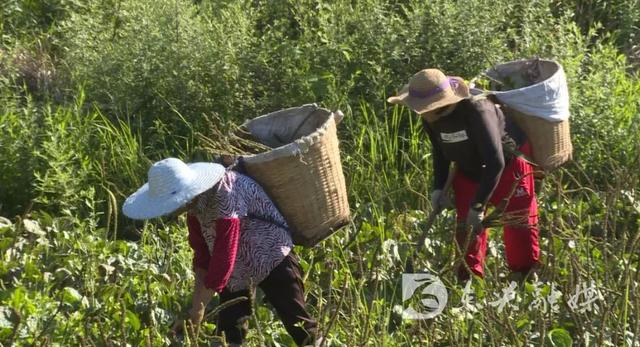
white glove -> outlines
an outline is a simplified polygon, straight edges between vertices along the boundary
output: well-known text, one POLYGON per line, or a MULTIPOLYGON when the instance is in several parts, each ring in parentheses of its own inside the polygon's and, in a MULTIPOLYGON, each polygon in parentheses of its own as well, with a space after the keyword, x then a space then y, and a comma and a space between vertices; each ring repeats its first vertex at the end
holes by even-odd
POLYGON ((474 208, 470 208, 467 215, 466 222, 466 227, 471 229, 472 231, 477 233, 481 232, 483 228, 482 226, 482 222, 484 218, 484 211, 482 210, 477 210, 474 208))
POLYGON ((441 189, 437 189, 432 191, 431 196, 431 200, 432 208, 437 211, 441 211, 442 210, 450 207, 451 203, 451 202, 448 196, 441 189))

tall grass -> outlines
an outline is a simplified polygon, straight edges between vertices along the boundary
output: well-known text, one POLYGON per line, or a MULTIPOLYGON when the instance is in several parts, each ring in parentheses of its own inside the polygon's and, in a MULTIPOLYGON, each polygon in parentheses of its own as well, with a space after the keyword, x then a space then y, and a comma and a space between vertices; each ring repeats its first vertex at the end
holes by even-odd
MULTIPOLYGON (((627 199, 637 199, 636 189, 627 193, 614 189, 599 191, 567 181, 575 169, 573 164, 548 177, 539 197, 543 210, 540 225, 544 265, 539 281, 521 286, 512 305, 501 311, 488 303, 497 300, 509 283, 509 273, 504 264, 499 229, 492 232, 485 280, 473 280, 475 302, 485 304, 475 312, 461 306, 461 286, 455 284, 452 265, 457 256, 452 242, 453 214, 445 213, 435 225, 426 244, 416 245, 422 221, 430 207, 424 195, 428 191, 430 158, 416 116, 398 107, 379 111, 363 102, 357 112, 348 113, 343 124, 343 147, 349 188, 354 207, 354 223, 314 249, 300 249, 310 311, 318 318, 329 345, 436 345, 539 345, 545 342, 563 345, 567 336, 578 345, 631 345, 638 335, 638 249, 640 242, 637 232, 638 211, 623 215, 609 206, 627 206, 627 199), (449 301, 442 315, 427 321, 403 321, 398 314, 401 306, 400 274, 406 270, 404 259, 417 247, 421 247, 415 270, 426 270, 439 275, 449 292, 449 301), (569 299, 581 285, 593 283, 602 295, 590 311, 578 312, 569 307, 569 299), (552 288, 562 293, 556 311, 529 308, 539 297, 548 298, 552 288)), ((169 323, 189 303, 190 262, 184 227, 147 224, 142 230, 143 239, 138 243, 108 239, 108 230, 95 223, 103 206, 85 197, 86 221, 69 214, 65 219, 38 212, 32 216, 41 222, 39 227, 26 220, 2 229, 4 253, 8 255, 2 269, 3 283, 13 283, 3 293, 4 313, 16 334, 7 325, 0 333, 4 338, 25 344, 106 344, 124 341, 155 345, 167 344, 169 323)), ((259 304, 256 316, 263 336, 249 335, 250 346, 265 343, 292 343, 270 310, 259 304)), ((99 114, 92 121, 104 144, 115 134, 129 133, 125 124, 118 131, 95 122, 99 114)), ((638 173, 620 172, 611 176, 631 186, 638 186, 638 173)), ((212 333, 213 324, 205 324, 203 339, 212 333)), ((63 121, 69 114, 59 113, 62 135, 66 128, 63 121)))
MULTIPOLYGON (((327 346, 586 345, 636 346, 640 344, 640 260, 639 131, 640 83, 617 46, 589 31, 581 32, 570 13, 559 11, 554 1, 504 2, 396 1, 369 0, 346 2, 304 1, 158 1, 150 4, 131 0, 114 2, 29 1, 37 11, 18 15, 27 6, 14 1, 0 12, 11 21, 4 21, 0 68, 0 214, 13 219, 0 219, 0 342, 9 345, 170 345, 169 325, 189 303, 191 285, 190 256, 183 219, 134 223, 119 214, 123 199, 144 182, 150 162, 172 155, 189 160, 211 160, 211 154, 201 151, 197 135, 213 112, 225 120, 242 120, 267 111, 312 101, 345 111, 346 117, 339 129, 343 163, 354 217, 353 223, 313 249, 299 249, 309 309, 319 321, 327 346), (446 210, 437 220, 424 244, 417 243, 430 207, 431 153, 419 119, 405 108, 387 106, 383 100, 418 69, 434 65, 469 79, 497 61, 537 55, 559 59, 565 68, 571 90, 574 161, 546 178, 539 194, 542 264, 539 280, 518 285, 515 299, 503 310, 491 305, 511 283, 498 228, 491 231, 485 279, 470 283, 475 305, 462 305, 463 284, 456 284, 453 269, 459 257, 453 242, 454 213, 446 210), (442 314, 428 321, 402 320, 401 274, 407 270, 405 259, 419 249, 413 270, 437 274, 448 289, 449 300, 442 314), (34 95, 20 83, 20 63, 10 53, 31 48, 28 38, 45 36, 51 30, 52 59, 61 78, 56 85, 65 98, 51 98, 46 89, 34 95), (578 289, 591 284, 600 292, 589 311, 572 308, 570 299, 578 289), (59 9, 41 23, 29 20, 46 3, 59 9), (556 290, 561 293, 555 310, 536 307, 556 290), (21 30, 25 35, 4 36, 21 30)), ((259 293, 253 328, 248 345, 294 345, 259 293)), ((199 341, 185 340, 186 345, 204 344, 215 328, 214 321, 205 324, 199 341)))

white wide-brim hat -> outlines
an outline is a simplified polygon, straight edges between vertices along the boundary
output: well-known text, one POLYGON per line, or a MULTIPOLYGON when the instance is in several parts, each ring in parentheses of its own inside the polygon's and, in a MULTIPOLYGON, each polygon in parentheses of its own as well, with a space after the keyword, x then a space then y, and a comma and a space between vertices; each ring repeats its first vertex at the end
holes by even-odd
POLYGON ((187 164, 177 158, 167 158, 153 164, 148 173, 148 182, 127 198, 123 205, 122 211, 128 217, 134 219, 149 219, 168 214, 185 205, 198 195, 216 185, 222 179, 226 169, 220 164, 202 162, 187 164))

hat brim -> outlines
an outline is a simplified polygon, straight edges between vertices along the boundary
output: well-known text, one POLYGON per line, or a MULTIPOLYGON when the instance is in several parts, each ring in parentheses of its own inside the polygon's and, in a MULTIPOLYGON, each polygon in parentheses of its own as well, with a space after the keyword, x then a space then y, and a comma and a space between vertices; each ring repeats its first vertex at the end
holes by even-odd
POLYGON ((185 205, 198 195, 204 192, 217 184, 221 179, 225 173, 225 169, 222 165, 213 163, 193 163, 187 165, 194 171, 195 176, 190 186, 179 191, 163 196, 151 196, 149 193, 149 185, 146 183, 134 193, 127 198, 122 208, 123 213, 128 217, 134 219, 149 219, 159 217, 171 213, 185 205))
MULTIPOLYGON (((437 101, 430 101, 429 99, 414 97, 409 94, 409 84, 405 84, 398 94, 397 96, 388 97, 387 102, 393 104, 401 104, 410 108, 416 113, 421 114, 429 112, 458 102, 468 97, 469 95, 468 87, 465 86, 463 82, 461 89, 453 89, 453 94, 437 101)), ((462 79, 458 77, 451 77, 462 81, 462 79)))

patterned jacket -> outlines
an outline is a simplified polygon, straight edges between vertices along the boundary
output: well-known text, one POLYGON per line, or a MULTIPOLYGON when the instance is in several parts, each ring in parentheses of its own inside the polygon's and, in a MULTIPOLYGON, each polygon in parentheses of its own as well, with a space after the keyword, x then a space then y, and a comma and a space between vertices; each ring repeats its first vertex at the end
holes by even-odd
POLYGON ((193 266, 207 270, 205 286, 220 293, 225 287, 232 292, 248 288, 252 284, 257 286, 290 252, 294 246, 285 220, 259 184, 249 177, 228 169, 217 185, 198 196, 188 213, 187 220, 189 232, 189 242, 194 251, 193 266))

